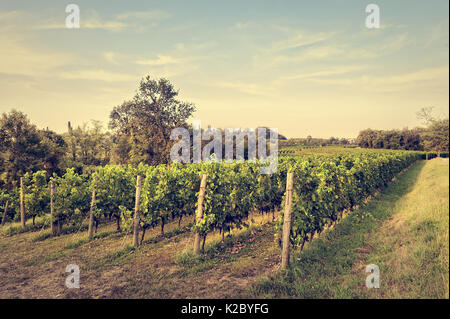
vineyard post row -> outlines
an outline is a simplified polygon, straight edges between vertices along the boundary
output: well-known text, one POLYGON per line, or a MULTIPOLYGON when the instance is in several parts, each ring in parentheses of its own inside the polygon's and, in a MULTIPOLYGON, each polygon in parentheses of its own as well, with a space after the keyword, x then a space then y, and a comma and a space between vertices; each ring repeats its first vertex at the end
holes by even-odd
MULTIPOLYGON (((311 180, 302 184, 296 185, 294 191, 293 175, 288 168, 290 164, 281 169, 279 173, 287 178, 278 179, 286 183, 285 198, 284 217, 280 222, 282 239, 280 243, 282 250, 282 268, 289 266, 289 232, 294 231, 291 235, 292 241, 297 240, 293 245, 303 245, 305 241, 312 240, 313 234, 317 231, 319 234, 323 227, 329 221, 322 221, 325 219, 330 220, 335 223, 340 216, 336 216, 335 211, 345 208, 347 204, 341 204, 342 200, 350 201, 347 197, 350 196, 352 206, 361 200, 355 193, 370 193, 373 186, 375 176, 382 172, 387 177, 391 178, 393 174, 398 172, 391 171, 396 165, 392 155, 387 154, 385 155, 387 162, 382 162, 380 158, 374 160, 377 156, 363 157, 368 163, 350 158, 348 163, 360 163, 357 170, 352 174, 363 174, 363 179, 359 181, 359 177, 351 175, 341 174, 342 168, 337 168, 344 163, 343 159, 339 158, 338 165, 332 160, 321 163, 315 163, 310 160, 304 161, 292 162, 297 164, 302 163, 307 166, 298 166, 299 172, 295 171, 297 178, 303 178, 303 174, 311 180), (304 228, 298 228, 298 218, 304 218, 302 211, 307 209, 313 211, 311 220, 306 220, 307 224, 304 228), (357 177, 355 181, 350 182, 350 178, 355 178, 357 177), (312 178, 309 172, 315 172, 312 178), (303 196, 299 199, 303 202, 299 202, 298 196, 303 196), (333 196, 327 195, 330 191, 333 196), (346 182, 347 186, 341 185, 346 182), (352 189, 347 187, 352 185, 352 189)), ((216 180, 223 177, 214 170, 205 172, 200 176, 196 176, 195 183, 201 182, 197 200, 197 210, 195 213, 195 226, 204 226, 205 220, 205 215, 209 217, 208 213, 211 207, 218 208, 224 205, 220 205, 215 201, 215 205, 211 205, 209 191, 213 194, 218 190, 216 180), (215 187, 206 191, 206 186, 207 177, 215 187)), ((133 237, 133 244, 136 248, 139 244, 137 239, 139 232, 139 224, 146 215, 145 209, 141 205, 140 197, 141 195, 141 182, 143 172, 137 175, 136 186, 136 194, 134 203, 131 195, 131 201, 127 204, 130 208, 134 204, 134 217, 131 210, 131 217, 133 237)), ((98 184, 102 179, 97 180, 97 175, 94 175, 92 181, 91 196, 87 195, 86 208, 85 212, 89 212, 88 236, 90 241, 93 237, 93 223, 95 219, 94 215, 96 212, 96 201, 104 192, 98 184)), ((52 179, 49 186, 50 196, 45 198, 45 202, 50 203, 50 219, 51 233, 54 237, 57 232, 56 226, 61 227, 61 221, 53 214, 58 212, 58 196, 56 186, 59 183, 52 179)), ((28 208, 33 213, 34 212, 32 204, 28 207, 28 188, 25 187, 28 182, 29 177, 20 177, 20 190, 16 194, 20 196, 19 205, 13 204, 18 206, 20 215, 22 228, 25 228, 28 208)), ((228 176, 235 176, 225 182, 238 185, 251 185, 243 183, 248 176, 255 178, 253 171, 250 175, 232 175, 224 174, 228 176)), ((195 229, 194 254, 200 254, 200 241, 203 234, 203 241, 206 236, 199 229, 195 229)), ((228 192, 232 193, 231 197, 235 202, 243 195, 242 191, 234 192, 236 190, 232 188, 223 188, 228 192)), ((8 206, 11 206, 8 197, 4 203, 4 211, 2 223, 6 222, 8 206)), ((264 183, 259 187, 268 188, 263 184, 269 180, 268 190, 272 189, 270 180, 262 179, 259 183, 264 183)), ((143 200, 149 191, 148 186, 142 186, 143 200)), ((422 159, 431 159, 433 154, 421 154, 422 159)), ((411 157, 405 157, 393 156, 400 161, 406 160, 411 157)), ((171 207, 172 199, 169 199, 169 204, 165 204, 163 211, 166 211, 167 207, 171 207)), ((229 226, 223 223, 213 227, 222 227, 221 232, 225 229, 223 225, 229 226)), ((231 204, 227 203, 226 209, 235 209, 231 204)), ((278 184, 279 193, 283 193, 281 184, 278 184)), ((238 207, 237 209, 249 211, 244 204, 245 209, 238 207)), ((270 195, 268 201, 273 201, 273 195, 270 195)), ((219 195, 223 198, 224 194, 220 190, 219 195)), ((183 173, 180 176, 172 178, 184 178, 183 173)), ((195 207, 194 201, 191 197, 192 206, 195 207)), ((165 188, 168 184, 160 184, 165 188)), ((165 174, 163 180, 168 178, 165 174)), ((39 194, 35 188, 34 193, 39 194)), ((148 176, 146 175, 143 180, 146 180, 148 176)), ((239 218, 236 223, 241 223, 239 218)), ((205 221, 209 222, 208 217, 205 221)), ((377 185, 381 183, 376 181, 377 185)), ((82 184, 76 184, 77 187, 82 184)), ((174 172, 178 169, 175 167, 174 172)), ((133 180, 130 185, 134 184, 133 180)), ((130 178, 134 180, 134 176, 130 178)), ((75 202, 77 206, 79 202, 75 202)))
POLYGON ((293 172, 287 173, 286 192, 286 202, 284 212, 284 217, 282 239, 282 254, 281 269, 286 269, 289 265, 289 259, 290 255, 289 251, 290 247, 291 218, 292 195, 293 185, 293 172))
POLYGON ((137 176, 136 185, 135 206, 133 222, 133 245, 134 247, 138 247, 139 243, 138 239, 139 229, 139 207, 140 203, 141 185, 141 176, 139 175, 137 176))
POLYGON ((51 228, 51 232, 52 236, 55 236, 56 232, 56 226, 53 215, 54 215, 54 199, 55 183, 52 179, 50 182, 50 208, 51 222, 50 220, 51 228))
MULTIPOLYGON (((197 207, 196 223, 199 223, 203 217, 203 204, 205 193, 205 191, 207 176, 206 174, 203 174, 201 178, 200 188, 197 207)), ((198 231, 195 233, 194 246, 194 254, 199 256, 200 252, 200 234, 198 231)))
POLYGON ((5 225, 6 221, 7 214, 9 202, 9 200, 7 200, 5 204, 3 217, 2 220, 1 224, 2 226, 5 225))
POLYGON ((88 235, 88 239, 91 240, 93 237, 93 232, 94 214, 94 210, 96 194, 96 189, 95 185, 97 184, 97 176, 94 175, 94 179, 93 183, 94 187, 93 186, 92 192, 89 217, 88 235))
POLYGON ((23 177, 21 177, 20 180, 20 188, 21 186, 20 195, 20 206, 21 222, 22 228, 25 228, 25 213, 24 196, 24 188, 23 177))

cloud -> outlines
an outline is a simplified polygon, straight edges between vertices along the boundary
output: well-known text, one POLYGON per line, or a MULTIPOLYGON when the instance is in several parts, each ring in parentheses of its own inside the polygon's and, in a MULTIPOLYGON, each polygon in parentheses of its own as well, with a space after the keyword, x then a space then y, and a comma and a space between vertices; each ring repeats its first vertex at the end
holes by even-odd
POLYGON ((107 60, 109 63, 117 65, 120 64, 117 62, 116 55, 117 57, 116 53, 109 51, 108 52, 104 52, 102 55, 106 61, 107 60))
MULTIPOLYGON (((100 16, 97 11, 92 10, 87 13, 80 15, 80 29, 92 29, 105 30, 115 32, 121 31, 125 29, 133 29, 139 31, 145 30, 147 26, 155 27, 159 21, 166 19, 171 16, 167 12, 159 10, 147 11, 126 12, 118 14, 108 19, 100 16)), ((44 30, 53 29, 65 29, 66 27, 64 21, 47 20, 45 23, 40 22, 38 25, 33 26, 34 29, 40 29, 44 30)))
POLYGON ((373 68, 373 66, 367 65, 346 65, 344 66, 338 66, 332 67, 318 71, 306 73, 302 73, 291 75, 281 77, 280 80, 289 80, 308 79, 312 79, 321 78, 345 74, 373 68))
POLYGON ((185 59, 181 59, 166 55, 160 55, 158 54, 156 59, 141 59, 137 61, 136 60, 136 64, 152 66, 161 66, 171 64, 177 64, 181 63, 186 60, 185 59))
POLYGON ((92 17, 83 22, 81 19, 80 24, 80 28, 91 29, 100 29, 112 31, 119 31, 129 26, 126 23, 118 21, 104 21, 99 18, 95 17, 92 17))
POLYGON ((366 76, 368 75, 350 77, 324 78, 312 78, 310 80, 319 84, 335 85, 340 86, 350 86, 355 87, 369 91, 378 92, 396 92, 408 90, 412 90, 416 91, 424 88, 428 90, 435 88, 448 88, 449 66, 445 66, 430 68, 425 68, 415 71, 400 74, 381 76, 366 76))
POLYGON ((119 82, 136 81, 138 77, 134 75, 112 72, 100 69, 96 69, 92 70, 79 70, 68 72, 61 72, 58 77, 68 80, 87 80, 94 81, 115 82, 119 82))
POLYGON ((303 47, 310 46, 316 44, 322 43, 327 40, 333 37, 334 32, 329 32, 325 33, 323 32, 315 34, 309 34, 303 31, 301 32, 296 32, 296 34, 286 39, 272 43, 271 48, 268 50, 271 52, 276 52, 302 48, 303 47))
MULTIPOLYGON (((107 19, 101 18, 99 14, 94 10, 93 10, 86 14, 80 13, 80 29, 94 29, 112 31, 116 32, 124 29, 130 26, 126 22, 115 19, 107 19)), ((56 23, 56 21, 52 19, 46 21, 42 23, 37 24, 32 27, 34 29, 43 30, 66 29, 65 21, 60 19, 56 23)))
POLYGON ((164 11, 160 10, 155 10, 151 11, 137 11, 127 12, 116 15, 117 20, 130 20, 143 19, 148 21, 149 20, 161 20, 166 19, 170 17, 170 14, 164 11))
POLYGON ((0 73, 30 76, 40 76, 47 77, 57 68, 74 61, 74 57, 68 53, 60 53, 43 49, 29 47, 25 37, 11 31, 7 33, 0 32, 0 41, 1 45, 0 50, 0 61, 3 61, 0 65, 0 73))
POLYGON ((345 51, 343 47, 337 46, 328 45, 326 46, 310 47, 297 54, 293 55, 281 55, 275 56, 271 61, 276 64, 279 63, 292 63, 301 62, 309 60, 324 60, 329 58, 343 55, 345 51))
POLYGON ((233 82, 221 81, 223 82, 216 82, 211 85, 222 88, 226 88, 235 90, 244 93, 252 95, 267 96, 274 96, 275 92, 273 86, 253 83, 247 82, 241 82, 237 81, 233 82))
POLYGON ((15 10, 13 11, 4 11, 0 12, 0 21, 3 23, 13 20, 12 21, 18 20, 16 19, 19 18, 25 14, 21 11, 15 10))
POLYGON ((426 47, 430 47, 434 44, 444 44, 448 48, 448 40, 449 36, 448 29, 448 21, 445 22, 439 23, 435 25, 430 28, 429 35, 424 43, 425 48, 426 47))

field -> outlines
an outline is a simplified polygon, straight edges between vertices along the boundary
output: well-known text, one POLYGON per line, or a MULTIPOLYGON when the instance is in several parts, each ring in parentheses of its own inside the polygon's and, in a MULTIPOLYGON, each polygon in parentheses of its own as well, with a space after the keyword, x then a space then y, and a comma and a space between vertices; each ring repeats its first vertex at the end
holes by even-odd
POLYGON ((305 242, 302 253, 295 245, 290 268, 285 272, 278 271, 281 259, 279 243, 274 240, 283 211, 264 214, 253 212, 246 218, 248 225, 240 229, 234 228, 223 238, 219 229, 210 229, 206 240, 204 253, 196 257, 192 252, 195 234, 192 230, 195 216, 186 216, 180 223, 176 220, 167 223, 162 236, 159 227, 147 229, 142 245, 134 247, 131 233, 117 232, 114 220, 100 224, 93 240, 89 241, 86 220, 77 228, 52 238, 48 228, 41 227, 48 216, 36 218, 35 231, 13 234, 12 229, 20 229, 20 223, 2 226, 0 238, 0 298, 232 298, 251 297, 342 298, 448 298, 448 276, 449 172, 448 159, 437 158, 427 161, 416 161, 385 187, 362 202, 349 213, 344 214, 336 226, 328 223, 321 226, 321 236, 305 242), (365 265, 373 263, 380 267, 381 288, 368 290, 365 286, 365 265), (65 288, 66 268, 70 264, 80 265, 80 289, 65 288))

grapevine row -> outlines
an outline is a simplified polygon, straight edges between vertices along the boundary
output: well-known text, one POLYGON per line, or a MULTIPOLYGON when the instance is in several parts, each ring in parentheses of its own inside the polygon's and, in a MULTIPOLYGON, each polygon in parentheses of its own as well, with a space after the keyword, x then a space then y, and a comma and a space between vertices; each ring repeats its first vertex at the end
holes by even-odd
MULTIPOLYGON (((395 152, 348 154, 316 156, 282 157, 279 162, 278 171, 270 175, 259 174, 260 163, 221 163, 213 162, 183 165, 179 164, 151 166, 141 164, 137 167, 110 165, 98 167, 93 174, 78 174, 71 168, 63 175, 50 177, 55 186, 54 194, 50 200, 50 188, 44 171, 24 175, 23 190, 17 189, 9 193, 0 191, 0 203, 7 201, 17 217, 21 191, 23 191, 27 219, 48 214, 50 201, 54 207, 51 222, 57 225, 54 232, 61 232, 63 225, 80 225, 92 210, 95 227, 103 221, 115 219, 118 230, 132 231, 136 188, 136 175, 143 179, 139 209, 139 227, 142 231, 141 243, 147 229, 159 226, 164 235, 164 226, 171 221, 181 222, 182 218, 196 214, 201 174, 207 175, 202 217, 191 226, 205 241, 207 234, 217 229, 223 234, 233 228, 246 227, 249 213, 256 212, 267 213, 285 205, 286 174, 291 171, 294 175, 292 202, 292 225, 289 238, 292 245, 300 248, 315 235, 340 219, 343 211, 352 209, 385 185, 402 170, 415 161, 425 156, 419 152, 395 152), (91 203, 91 194, 95 190, 95 201, 91 203)), ((283 217, 277 221, 277 230, 281 231, 283 222, 283 217)))

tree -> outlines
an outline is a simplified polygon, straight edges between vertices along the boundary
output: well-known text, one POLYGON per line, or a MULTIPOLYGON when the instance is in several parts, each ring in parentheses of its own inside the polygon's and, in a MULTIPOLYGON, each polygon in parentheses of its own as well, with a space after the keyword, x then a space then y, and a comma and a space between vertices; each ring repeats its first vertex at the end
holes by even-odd
POLYGON ((151 79, 149 75, 141 80, 139 87, 138 92, 131 101, 127 101, 118 106, 114 107, 110 115, 110 128, 114 130, 118 140, 122 141, 120 145, 120 150, 115 150, 115 154, 120 154, 124 158, 123 154, 126 149, 123 144, 123 140, 124 136, 129 138, 130 148, 128 157, 133 164, 144 162, 148 164, 168 163, 171 143, 170 134, 173 129, 177 127, 188 127, 186 122, 191 116, 195 110, 194 104, 186 102, 182 102, 177 99, 178 93, 167 79, 162 78, 158 80, 151 79))
POLYGON ((417 118, 423 121, 423 124, 428 125, 435 121, 437 119, 432 115, 434 107, 423 107, 425 108, 421 108, 416 114, 417 118))
POLYGON ((81 173, 86 166, 92 166, 105 165, 110 162, 111 144, 111 138, 109 133, 104 131, 101 122, 93 120, 88 123, 84 123, 81 127, 79 126, 74 129, 69 122, 68 125, 68 132, 63 135, 65 141, 68 146, 68 151, 66 154, 65 168, 75 168, 78 173, 81 173))
POLYGON ((42 216, 48 212, 50 198, 49 193, 48 183, 46 175, 46 171, 38 171, 33 174, 27 173, 24 176, 25 197, 25 201, 26 211, 27 217, 31 217, 33 222, 33 227, 35 224, 35 218, 38 216, 42 216))
POLYGON ((418 112, 416 114, 418 119, 421 119, 428 126, 419 132, 423 143, 424 150, 429 151, 435 151, 439 153, 443 151, 448 151, 449 147, 449 118, 438 118, 433 115, 433 111, 434 107, 426 107, 428 108, 423 108, 418 112))
POLYGON ((442 120, 435 120, 428 126, 426 130, 422 132, 421 137, 423 141, 424 149, 427 151, 435 151, 439 153, 443 151, 449 151, 449 119, 444 119, 442 120))
POLYGON ((55 173, 59 175, 62 173, 61 166, 65 155, 67 151, 67 144, 62 136, 50 130, 46 129, 39 132, 41 136, 41 145, 43 149, 43 167, 47 172, 50 177, 55 173))
POLYGON ((406 128, 402 130, 375 130, 367 129, 360 132, 356 140, 356 142, 360 147, 365 148, 377 148, 392 149, 415 150, 422 150, 423 146, 421 143, 421 138, 417 129, 410 130, 406 128))
POLYGON ((1 180, 8 185, 6 186, 10 189, 17 185, 18 179, 28 171, 35 171, 43 167, 43 160, 45 157, 45 151, 41 143, 42 139, 35 125, 31 124, 25 113, 13 110, 9 113, 3 113, 0 119, 0 163, 2 163, 1 180))
POLYGON ((377 136, 377 131, 370 129, 365 129, 367 130, 360 131, 360 132, 356 140, 356 142, 360 147, 365 148, 374 148, 375 146, 375 140, 377 136))

